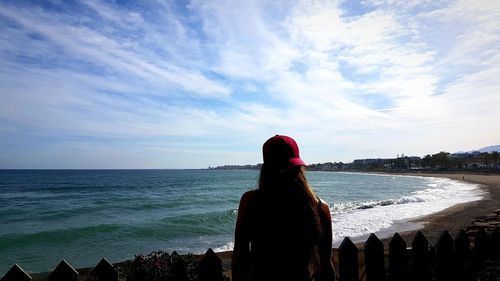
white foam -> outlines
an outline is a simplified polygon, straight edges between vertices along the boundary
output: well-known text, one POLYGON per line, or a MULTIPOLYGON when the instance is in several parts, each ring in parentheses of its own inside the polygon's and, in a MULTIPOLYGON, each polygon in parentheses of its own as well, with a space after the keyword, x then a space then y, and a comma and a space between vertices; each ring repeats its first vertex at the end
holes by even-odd
POLYGON ((222 246, 214 248, 213 251, 215 252, 219 252, 232 251, 234 247, 234 242, 230 242, 222 246))
POLYGON ((443 178, 429 178, 433 181, 426 186, 430 188, 414 191, 411 195, 387 200, 365 202, 356 204, 352 203, 337 204, 331 207, 333 222, 333 235, 334 245, 338 246, 344 237, 348 236, 355 239, 357 237, 364 237, 370 233, 377 233, 399 224, 408 226, 408 221, 420 217, 441 211, 456 204, 479 200, 483 198, 485 192, 476 184, 471 184, 443 178))

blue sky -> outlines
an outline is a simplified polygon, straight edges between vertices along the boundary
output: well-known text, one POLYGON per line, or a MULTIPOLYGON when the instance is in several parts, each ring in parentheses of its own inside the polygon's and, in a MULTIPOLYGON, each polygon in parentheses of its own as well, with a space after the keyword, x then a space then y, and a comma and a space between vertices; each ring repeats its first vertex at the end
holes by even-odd
POLYGON ((0 168, 199 168, 227 164, 261 163, 261 144, 276 133, 290 135, 298 141, 305 162, 350 161, 357 158, 394 157, 398 154, 417 155, 446 151, 470 150, 500 143, 500 1, 367 0, 363 1, 158 1, 65 1, 0 1, 0 168))

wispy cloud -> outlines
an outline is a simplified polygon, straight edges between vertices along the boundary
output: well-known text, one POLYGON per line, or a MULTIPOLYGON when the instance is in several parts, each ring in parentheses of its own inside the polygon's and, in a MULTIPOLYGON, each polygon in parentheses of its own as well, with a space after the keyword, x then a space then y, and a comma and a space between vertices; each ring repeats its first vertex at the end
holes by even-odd
POLYGON ((500 86, 497 78, 500 74, 500 5, 494 1, 362 1, 356 4, 350 1, 291 1, 217 1, 114 3, 92 0, 57 4, 5 2, 0 5, 0 123, 1 167, 66 167, 68 160, 64 155, 73 151, 74 167, 98 167, 200 167, 228 163, 254 163, 260 160, 260 146, 266 138, 276 133, 286 133, 298 138, 308 162, 351 160, 358 157, 386 157, 401 153, 418 155, 439 150, 465 150, 498 143, 500 136, 494 125, 500 118, 500 86))

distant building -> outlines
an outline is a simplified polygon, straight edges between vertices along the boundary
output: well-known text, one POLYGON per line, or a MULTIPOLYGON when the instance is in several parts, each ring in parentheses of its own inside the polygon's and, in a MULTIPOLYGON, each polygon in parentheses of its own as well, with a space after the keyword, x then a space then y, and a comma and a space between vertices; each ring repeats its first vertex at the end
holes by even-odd
POLYGON ((398 158, 378 158, 356 159, 351 163, 333 162, 335 163, 330 162, 313 164, 308 165, 308 170, 327 171, 359 170, 413 170, 422 169, 422 158, 417 156, 410 156, 398 155, 398 158))

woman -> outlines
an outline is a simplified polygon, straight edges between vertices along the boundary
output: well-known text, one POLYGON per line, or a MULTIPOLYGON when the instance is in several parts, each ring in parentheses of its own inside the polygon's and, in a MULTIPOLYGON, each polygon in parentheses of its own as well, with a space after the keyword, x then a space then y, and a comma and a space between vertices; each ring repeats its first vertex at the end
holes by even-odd
POLYGON ((331 256, 332 241, 331 218, 328 205, 320 200, 311 189, 307 182, 304 172, 305 163, 300 159, 298 145, 292 138, 281 135, 276 135, 265 142, 263 146, 263 154, 264 162, 261 168, 258 189, 247 192, 241 198, 235 232, 235 241, 232 264, 232 276, 234 281, 253 280, 258 281, 273 280, 295 280, 299 281, 322 280, 334 280, 334 271, 331 256))

